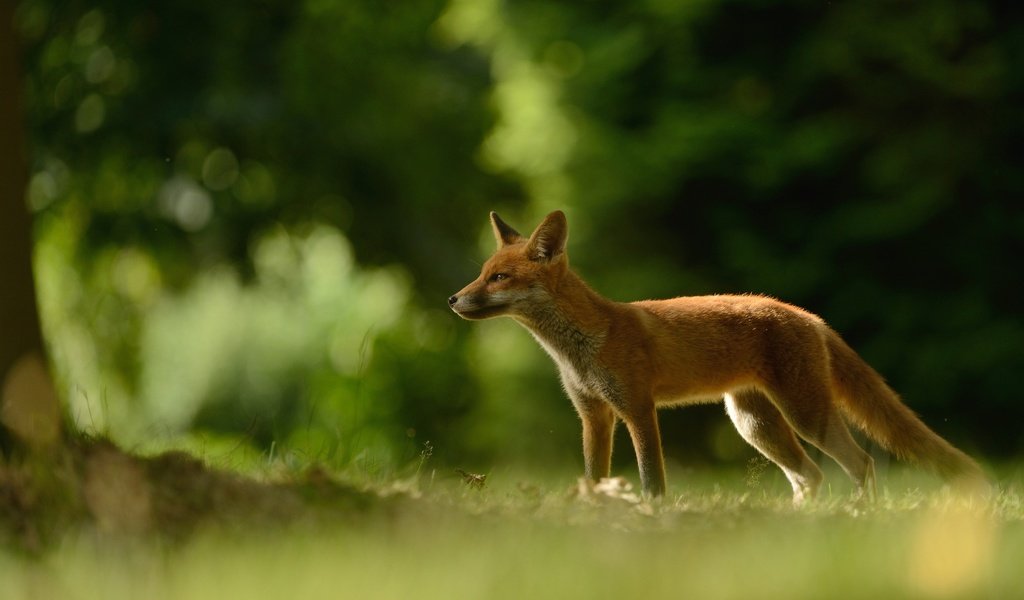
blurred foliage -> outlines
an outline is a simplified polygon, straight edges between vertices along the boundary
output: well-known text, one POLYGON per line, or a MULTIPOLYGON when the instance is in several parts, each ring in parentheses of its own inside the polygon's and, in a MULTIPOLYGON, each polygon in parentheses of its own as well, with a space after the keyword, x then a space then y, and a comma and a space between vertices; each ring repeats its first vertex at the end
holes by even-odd
MULTIPOLYGON (((1009 4, 971 1, 816 3, 733 0, 561 3, 489 0, 331 1, 225 3, 21 0, 16 17, 23 39, 33 165, 28 201, 36 216, 37 270, 45 327, 73 416, 82 428, 104 430, 131 442, 198 431, 240 436, 265 449, 277 444, 326 460, 394 462, 414 456, 429 439, 441 459, 479 469, 506 459, 578 464, 578 426, 546 356, 510 321, 467 325, 446 313, 442 299, 468 281, 491 248, 485 211, 497 208, 523 230, 553 207, 569 211, 573 262, 597 289, 618 300, 733 291, 769 293, 825 316, 941 433, 968 448, 998 456, 1024 450, 1015 385, 1024 367, 1024 333, 1018 257, 1024 254, 1023 118, 1017 101, 1024 87, 1024 22, 1009 4)), ((670 455, 685 461, 750 455, 716 408, 662 417, 670 455)), ((620 442, 619 461, 633 460, 620 442)))
POLYGON ((212 7, 199 2, 75 4, 25 1, 17 13, 26 48, 27 91, 35 155, 29 201, 37 217, 37 262, 46 327, 74 417, 81 425, 137 440, 197 429, 245 434, 264 447, 303 436, 303 447, 326 459, 364 445, 381 461, 426 439, 451 439, 448 450, 463 448, 450 432, 473 403, 475 384, 461 349, 465 332, 444 312, 443 300, 464 275, 448 265, 474 262, 465 254, 493 197, 519 198, 513 181, 483 173, 474 165, 474 150, 493 119, 486 103, 487 62, 469 52, 441 52, 427 33, 443 5, 438 2, 405 3, 401 11, 372 3, 270 2, 212 7))

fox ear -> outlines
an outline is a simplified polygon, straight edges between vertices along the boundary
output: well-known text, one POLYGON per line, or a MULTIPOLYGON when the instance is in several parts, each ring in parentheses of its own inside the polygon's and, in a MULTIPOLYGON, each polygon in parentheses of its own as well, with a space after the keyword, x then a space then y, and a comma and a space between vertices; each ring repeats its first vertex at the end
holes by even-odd
POLYGON ((502 220, 496 212, 492 211, 490 215, 492 227, 499 249, 507 245, 515 243, 523 239, 521 235, 514 229, 502 220))
POLYGON ((528 242, 527 249, 528 256, 535 260, 550 260, 564 253, 568 234, 567 221, 564 212, 557 210, 548 215, 532 234, 528 242))

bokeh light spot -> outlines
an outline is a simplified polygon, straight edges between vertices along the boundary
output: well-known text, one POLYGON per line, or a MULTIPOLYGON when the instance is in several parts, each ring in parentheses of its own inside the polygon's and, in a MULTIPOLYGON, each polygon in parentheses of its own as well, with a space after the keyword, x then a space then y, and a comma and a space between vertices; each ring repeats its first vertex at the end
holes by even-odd
POLYGON ((233 152, 227 148, 219 147, 209 153, 203 163, 202 170, 202 179, 205 186, 213 191, 222 191, 232 186, 239 177, 239 164, 233 152))
POLYGON ((176 176, 165 183, 158 195, 158 203, 161 214, 174 221, 185 230, 191 232, 199 230, 207 224, 212 216, 213 208, 211 199, 208 193, 192 180, 184 176, 176 176))
POLYGON ((51 204, 56 197, 58 189, 56 178, 46 170, 33 175, 30 181, 27 194, 27 203, 30 209, 35 212, 42 210, 51 204))
POLYGON ((160 273, 153 259, 147 254, 135 248, 127 248, 119 251, 113 263, 110 275, 114 289, 127 298, 139 304, 146 304, 154 300, 160 290, 160 273))
POLYGON ((558 77, 565 78, 574 76, 583 68, 585 60, 584 53, 577 44, 563 40, 550 43, 544 51, 544 61, 549 70, 558 77))
POLYGON ((75 35, 75 43, 81 46, 88 46, 96 43, 103 33, 105 26, 105 18, 101 10, 96 9, 89 12, 84 15, 79 19, 75 35))
POLYGON ((113 53, 108 46, 102 46, 91 53, 85 65, 85 74, 86 80, 90 83, 96 84, 101 83, 109 79, 115 71, 117 62, 113 53))
POLYGON ((104 99, 99 95, 94 93, 87 96, 79 105, 75 114, 75 128, 78 133, 91 133, 100 127, 103 123, 106 117, 106 109, 104 99))

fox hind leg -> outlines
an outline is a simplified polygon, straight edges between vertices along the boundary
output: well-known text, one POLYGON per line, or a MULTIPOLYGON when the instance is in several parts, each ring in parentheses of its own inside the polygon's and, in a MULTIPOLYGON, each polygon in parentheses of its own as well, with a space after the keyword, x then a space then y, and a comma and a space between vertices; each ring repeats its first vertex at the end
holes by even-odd
POLYGON ((822 472, 804 450, 792 428, 770 399, 759 391, 751 389, 733 392, 725 395, 726 410, 739 433, 748 443, 781 468, 792 486, 794 504, 800 505, 813 498, 823 478, 822 472))
POLYGON ((874 500, 876 492, 874 461, 855 441, 832 400, 831 390, 824 384, 818 384, 813 377, 800 377, 797 384, 771 391, 771 397, 778 409, 798 435, 824 452, 838 463, 857 486, 860 494, 874 500))

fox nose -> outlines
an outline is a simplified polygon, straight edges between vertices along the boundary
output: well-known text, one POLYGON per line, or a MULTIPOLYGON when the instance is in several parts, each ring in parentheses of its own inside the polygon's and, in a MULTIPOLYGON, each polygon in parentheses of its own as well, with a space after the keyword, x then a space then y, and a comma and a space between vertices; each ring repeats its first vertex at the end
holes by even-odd
POLYGON ((453 306, 458 300, 458 297, 455 295, 453 295, 448 298, 448 302, 449 306, 453 306))

